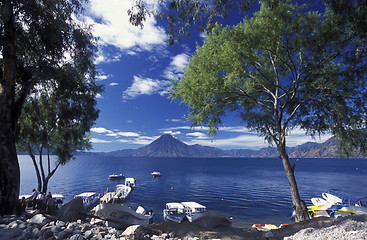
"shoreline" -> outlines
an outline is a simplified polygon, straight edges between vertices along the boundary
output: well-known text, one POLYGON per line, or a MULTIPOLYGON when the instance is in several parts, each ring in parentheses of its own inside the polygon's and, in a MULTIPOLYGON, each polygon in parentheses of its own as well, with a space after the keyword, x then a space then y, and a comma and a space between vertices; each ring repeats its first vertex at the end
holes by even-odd
POLYGON ((250 240, 275 239, 293 240, 310 239, 318 240, 331 239, 367 239, 367 215, 354 215, 346 217, 332 218, 320 217, 288 225, 278 229, 271 230, 267 230, 250 227, 241 228, 229 227, 220 227, 212 229, 208 229, 201 227, 189 222, 176 223, 172 222, 158 222, 144 226, 131 226, 124 229, 119 229, 103 226, 103 224, 90 224, 88 218, 69 222, 59 220, 54 216, 43 214, 26 212, 19 216, 12 215, 0 217, 0 239, 69 239, 73 240, 78 239, 90 239, 95 240, 99 239, 142 240, 154 239, 155 240, 197 240, 202 239, 229 240, 252 239, 250 240))

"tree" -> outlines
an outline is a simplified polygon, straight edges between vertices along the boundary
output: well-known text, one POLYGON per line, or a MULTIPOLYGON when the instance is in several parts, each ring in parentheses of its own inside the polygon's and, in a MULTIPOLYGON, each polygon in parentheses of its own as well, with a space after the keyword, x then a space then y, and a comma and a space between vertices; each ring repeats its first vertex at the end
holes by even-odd
POLYGON ((362 132, 366 125, 366 102, 367 94, 366 87, 367 63, 366 54, 358 50, 367 43, 361 32, 353 31, 350 24, 327 8, 324 14, 303 11, 303 7, 288 0, 283 1, 260 1, 262 8, 250 19, 244 19, 243 23, 231 28, 218 26, 214 28, 203 45, 197 49, 188 66, 182 79, 174 83, 171 97, 187 104, 190 108, 188 119, 192 120, 194 125, 207 124, 210 128, 209 133, 214 134, 222 123, 222 117, 228 111, 239 112, 240 119, 248 128, 255 131, 269 142, 276 145, 289 183, 293 207, 299 220, 308 219, 307 209, 300 196, 294 173, 295 165, 291 165, 286 149, 287 135, 296 128, 300 128, 313 137, 326 133, 332 133, 343 141, 343 146, 353 146, 366 147, 366 135, 362 132))
POLYGON ((239 1, 227 0, 172 0, 168 1, 158 0, 161 4, 159 9, 152 8, 145 0, 135 0, 132 6, 128 11, 128 15, 130 16, 130 23, 136 26, 143 27, 147 16, 154 15, 166 21, 167 23, 167 32, 169 36, 168 43, 173 44, 178 39, 180 35, 189 35, 193 25, 200 31, 204 31, 212 29, 217 21, 228 16, 230 10, 235 10, 242 12, 248 10, 250 5, 256 1, 252 0, 243 0, 239 1))
POLYGON ((19 121, 18 148, 22 151, 28 152, 32 160, 35 170, 38 182, 38 190, 47 193, 48 183, 60 165, 66 164, 72 158, 75 151, 80 150, 90 149, 91 145, 89 141, 88 133, 98 116, 99 111, 95 109, 95 96, 102 88, 92 82, 83 81, 78 88, 66 89, 62 89, 62 92, 57 92, 59 89, 52 93, 46 92, 30 97, 23 108, 23 112, 19 121), (53 166, 51 166, 50 154, 55 154, 57 159, 53 166), (43 156, 47 155, 47 171, 46 171, 43 156), (36 155, 38 155, 39 160, 37 165, 36 155))
POLYGON ((43 1, 5 0, 0 3, 0 25, 2 30, 0 34, 0 48, 2 53, 0 59, 2 66, 0 84, 0 214, 6 214, 14 212, 19 193, 20 173, 15 144, 17 122, 24 104, 31 91, 35 90, 35 86, 46 88, 50 80, 54 80, 57 88, 76 87, 75 78, 79 79, 88 75, 93 82, 94 68, 93 60, 96 50, 93 38, 88 27, 76 22, 75 18, 82 9, 82 4, 86 1, 70 0, 43 1))

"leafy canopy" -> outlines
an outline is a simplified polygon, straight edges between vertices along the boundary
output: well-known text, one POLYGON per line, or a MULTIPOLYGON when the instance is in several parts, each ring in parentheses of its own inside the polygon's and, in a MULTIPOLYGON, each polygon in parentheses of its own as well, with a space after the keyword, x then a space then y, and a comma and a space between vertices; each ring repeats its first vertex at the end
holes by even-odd
POLYGON ((261 8, 253 17, 232 28, 217 25, 209 35, 203 46, 198 47, 188 66, 182 79, 174 84, 170 97, 180 100, 188 105, 190 110, 188 118, 193 121, 194 125, 207 124, 210 128, 210 133, 214 134, 222 122, 221 118, 228 111, 238 111, 241 119, 247 127, 257 132, 271 143, 285 143, 285 136, 297 126, 305 130, 312 136, 329 132, 338 136, 354 145, 365 147, 365 134, 356 134, 366 127, 366 93, 367 55, 362 49, 367 43, 362 31, 355 31, 347 21, 327 8, 323 14, 316 12, 305 12, 303 7, 289 0, 284 1, 260 1, 261 8))

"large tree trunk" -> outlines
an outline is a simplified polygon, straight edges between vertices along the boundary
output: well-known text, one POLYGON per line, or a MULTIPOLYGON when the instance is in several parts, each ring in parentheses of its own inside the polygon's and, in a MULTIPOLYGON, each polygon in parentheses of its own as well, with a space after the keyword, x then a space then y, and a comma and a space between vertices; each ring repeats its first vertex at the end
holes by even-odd
POLYGON ((20 178, 20 173, 15 144, 15 129, 16 121, 14 112, 15 96, 15 84, 16 62, 16 40, 15 21, 13 13, 12 0, 5 0, 2 2, 1 13, 1 19, 3 23, 4 39, 3 51, 2 55, 3 59, 3 74, 0 80, 0 214, 10 214, 15 212, 18 201, 20 178))
POLYGON ((287 176, 291 194, 292 200, 293 208, 296 214, 296 220, 298 221, 302 221, 310 218, 308 212, 307 207, 304 201, 301 200, 298 188, 294 174, 294 166, 291 166, 289 160, 288 154, 286 152, 285 144, 281 142, 278 146, 278 149, 283 165, 285 171, 287 176))

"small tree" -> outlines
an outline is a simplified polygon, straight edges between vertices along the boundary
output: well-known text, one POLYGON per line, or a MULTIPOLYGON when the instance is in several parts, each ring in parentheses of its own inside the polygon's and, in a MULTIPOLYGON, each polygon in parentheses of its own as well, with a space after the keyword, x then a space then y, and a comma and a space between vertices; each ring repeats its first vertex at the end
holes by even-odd
POLYGON ((307 209, 300 196, 294 173, 294 167, 290 163, 286 148, 286 136, 295 128, 299 127, 312 136, 329 132, 342 139, 345 147, 347 142, 355 146, 365 147, 366 134, 359 134, 366 125, 366 81, 367 67, 366 54, 358 50, 366 44, 366 39, 361 37, 360 32, 352 31, 348 23, 327 9, 323 15, 316 12, 305 13, 302 6, 286 1, 261 1, 261 9, 250 19, 244 19, 243 23, 231 28, 215 27, 202 47, 198 47, 186 70, 183 78, 174 84, 170 97, 180 100, 188 105, 190 110, 188 118, 193 121, 194 125, 207 124, 210 128, 209 133, 214 134, 222 122, 221 117, 228 111, 239 111, 241 121, 250 129, 255 131, 269 142, 275 144, 288 179, 294 209, 299 220, 308 219, 307 209))
POLYGON ((38 182, 38 190, 47 193, 48 183, 60 165, 67 163, 72 158, 75 151, 89 149, 91 148, 88 132, 98 117, 98 111, 94 108, 96 103, 95 96, 102 88, 98 85, 85 82, 81 87, 70 89, 63 89, 62 93, 56 92, 51 95, 44 93, 39 97, 29 98, 24 107, 22 115, 19 121, 18 148, 19 150, 28 152, 32 160, 35 170, 38 182), (51 163, 50 154, 56 155, 57 159, 55 163, 51 163), (47 169, 46 171, 43 156, 47 154, 47 169), (37 154, 39 158, 38 165, 36 159, 37 154))

